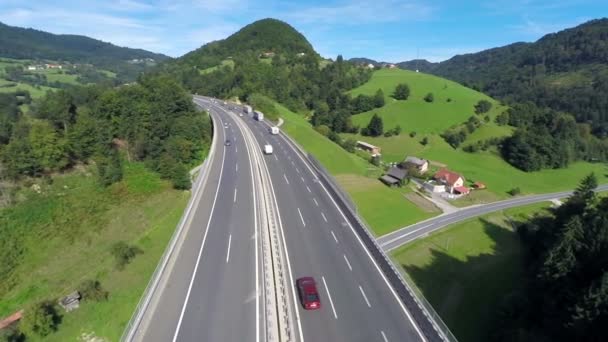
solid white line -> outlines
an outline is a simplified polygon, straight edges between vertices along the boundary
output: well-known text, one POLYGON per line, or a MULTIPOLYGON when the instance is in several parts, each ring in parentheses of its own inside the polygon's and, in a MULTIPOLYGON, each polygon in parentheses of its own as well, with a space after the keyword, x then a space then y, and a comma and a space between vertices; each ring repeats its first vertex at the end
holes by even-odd
POLYGON ((316 198, 313 198, 313 200, 316 206, 320 206, 319 205, 317 201, 316 198))
POLYGON ((235 188, 233 202, 236 203, 237 192, 237 188, 235 188))
POLYGON ((201 245, 189 285, 184 302, 178 321, 172 341, 175 342, 177 339, 181 326, 187 305, 192 289, 195 278, 200 262, 211 220, 212 219, 222 177, 225 158, 225 153, 226 149, 223 149, 222 162, 220 170, 220 174, 218 184, 212 205, 211 210, 201 245))
POLYGON ((333 231, 332 229, 331 233, 336 243, 338 243, 338 240, 336 236, 333 231))
POLYGON ((227 250, 226 263, 230 262, 229 261, 230 254, 231 242, 231 235, 230 233, 229 237, 227 250))
POLYGON ((381 335, 382 335, 383 339, 384 342, 388 342, 388 340, 384 332, 382 331, 380 331, 381 335))
POLYGON ((328 293, 328 298, 330 302, 335 319, 339 318, 338 317, 332 300, 331 295, 330 293, 326 282, 324 276, 322 276, 322 280, 326 289, 327 295, 328 293))
MULTIPOLYGON (((340 214, 350 227, 351 231, 363 249, 390 290, 395 299, 422 340, 426 342, 427 340, 422 333, 403 303, 400 299, 395 290, 391 285, 386 277, 357 233, 354 228, 329 192, 322 183, 319 183, 340 214)), ((308 164, 307 162, 300 154, 287 138, 283 137, 289 146, 300 159, 308 169, 312 176, 316 179, 316 174, 308 164)))
POLYGON ((312 193, 310 188, 307 186, 306 187, 309 193, 312 193))
POLYGON ((364 291, 360 285, 359 284, 359 288, 362 295, 365 301, 369 308, 370 307, 371 309, 371 305, 364 291))
POLYGON ((283 175, 285 180, 288 185, 289 183, 289 182, 285 174, 283 175))
POLYGON ((350 271, 352 271, 352 267, 347 257, 345 256, 347 255, 343 255, 346 262, 350 271))
POLYGON ((325 222, 329 222, 328 221, 326 217, 322 211, 321 214, 325 222))
POLYGON ((298 212, 302 222, 303 226, 306 227, 306 225, 301 212, 299 207, 298 209, 297 207, 298 212))

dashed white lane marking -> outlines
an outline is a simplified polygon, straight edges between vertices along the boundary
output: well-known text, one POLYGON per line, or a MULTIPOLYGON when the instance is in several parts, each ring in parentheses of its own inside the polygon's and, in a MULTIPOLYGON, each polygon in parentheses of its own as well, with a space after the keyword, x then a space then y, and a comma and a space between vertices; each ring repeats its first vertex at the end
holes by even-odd
POLYGON ((230 233, 229 237, 227 250, 226 263, 230 262, 229 261, 230 254, 231 242, 231 235, 230 233))
POLYGON ((382 331, 380 331, 381 335, 382 335, 383 339, 384 342, 388 342, 388 340, 384 332, 382 331))
POLYGON ((304 222, 303 216, 300 210, 300 208, 297 208, 298 212, 302 222, 303 226, 306 227, 305 220, 304 222))
POLYGON ((236 203, 237 192, 237 188, 235 188, 233 202, 236 203))
POLYGON ((316 206, 320 206, 319 205, 317 201, 316 198, 313 198, 313 200, 316 206))
POLYGON ((329 222, 328 221, 326 217, 322 211, 321 214, 325 222, 329 222))
POLYGON ((336 236, 333 231, 332 229, 331 233, 336 243, 338 243, 338 240, 336 236))
POLYGON ((307 186, 306 187, 309 193, 312 193, 311 189, 307 186))
POLYGON ((285 174, 283 175, 285 180, 288 185, 289 183, 289 182, 285 174))
POLYGON ((370 307, 371 309, 371 305, 364 291, 360 285, 359 287, 360 291, 365 301, 369 308, 370 307))
POLYGON ((347 255, 343 255, 348 267, 350 271, 352 271, 352 267, 347 257, 345 256, 347 255))

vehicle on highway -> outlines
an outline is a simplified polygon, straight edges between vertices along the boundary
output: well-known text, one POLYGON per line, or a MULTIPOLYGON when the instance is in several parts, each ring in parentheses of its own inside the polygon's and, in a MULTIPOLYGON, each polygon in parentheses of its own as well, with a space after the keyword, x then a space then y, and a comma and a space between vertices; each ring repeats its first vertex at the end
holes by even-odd
POLYGON ((269 132, 274 135, 279 134, 279 128, 275 126, 273 126, 269 128, 269 132))
POLYGON ((248 105, 244 106, 244 113, 248 114, 249 116, 252 112, 252 107, 248 105))
POLYGON ((230 146, 231 144, 231 140, 229 139, 228 138, 225 142, 225 146, 230 146))
POLYGON ((264 114, 262 112, 258 111, 254 111, 254 119, 256 119, 258 121, 263 121, 264 119, 264 114))
POLYGON ((265 145, 264 146, 264 153, 267 154, 271 154, 273 153, 273 149, 272 145, 267 144, 265 145))
POLYGON ((321 308, 320 298, 317 290, 315 281, 313 277, 303 277, 296 280, 298 292, 303 308, 307 310, 315 310, 321 308))

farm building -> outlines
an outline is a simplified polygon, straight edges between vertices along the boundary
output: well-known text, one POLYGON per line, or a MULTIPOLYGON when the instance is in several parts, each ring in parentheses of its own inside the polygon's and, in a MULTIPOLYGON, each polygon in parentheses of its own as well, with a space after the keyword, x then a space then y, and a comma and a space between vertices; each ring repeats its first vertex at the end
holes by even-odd
POLYGON ((381 181, 387 185, 391 186, 398 185, 407 177, 407 170, 402 169, 397 167, 391 167, 386 174, 381 177, 380 178, 381 181))
MULTIPOLYGON (((448 192, 453 193, 458 188, 464 187, 465 178, 461 175, 455 172, 448 170, 444 168, 440 170, 434 175, 434 179, 439 182, 445 185, 448 192)), ((465 189, 459 189, 463 191, 465 189)))
POLYGON ((373 155, 380 154, 381 152, 381 148, 368 143, 363 141, 357 141, 356 143, 356 147, 368 152, 372 154, 373 155))
POLYGON ((410 166, 411 166, 415 167, 420 174, 421 174, 425 173, 428 169, 429 164, 428 160, 422 159, 415 157, 411 156, 407 156, 403 163, 402 162, 402 167, 406 169, 410 166))

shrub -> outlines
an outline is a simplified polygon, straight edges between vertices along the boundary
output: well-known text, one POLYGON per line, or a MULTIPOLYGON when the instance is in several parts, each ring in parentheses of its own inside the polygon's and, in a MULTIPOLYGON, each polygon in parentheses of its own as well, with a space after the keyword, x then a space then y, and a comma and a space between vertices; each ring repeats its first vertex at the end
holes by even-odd
POLYGON ((396 125, 393 129, 393 135, 400 135, 400 134, 402 130, 400 125, 396 125))
POLYGON ((451 98, 447 98, 446 101, 447 103, 448 101, 448 103, 452 101, 452 99, 451 98))
POLYGON ((83 300, 90 301, 103 301, 107 300, 109 293, 103 289, 99 281, 97 280, 85 280, 78 286, 78 290, 83 300))
POLYGON ((320 125, 315 127, 315 130, 321 134, 327 137, 329 135, 330 129, 327 125, 320 125))
POLYGON ((420 142, 423 146, 426 146, 428 143, 429 142, 428 137, 424 137, 420 142))
POLYGON ((392 97, 398 100, 405 100, 409 97, 410 93, 410 90, 408 85, 403 83, 397 85, 392 97))
POLYGON ((507 192, 509 195, 514 196, 521 194, 521 189, 519 187, 515 187, 508 191, 507 192))
POLYGON ((31 333, 39 336, 44 337, 57 330, 58 327, 61 321, 61 317, 57 310, 56 305, 51 301, 46 300, 37 303, 28 309, 25 310, 24 315, 20 323, 20 327, 25 333, 27 335, 31 333))
POLYGON ((138 254, 142 253, 141 249, 135 246, 129 245, 125 241, 120 241, 116 243, 111 247, 111 252, 115 259, 116 266, 118 269, 122 269, 138 254))
POLYGON ((349 138, 343 141, 345 142, 342 143, 342 147, 347 151, 351 153, 353 153, 355 152, 356 142, 354 139, 349 138))
POLYGON ((480 100, 475 106, 475 113, 478 114, 482 114, 488 112, 492 107, 492 103, 486 100, 480 100))
POLYGON ((429 93, 424 97, 424 101, 426 101, 428 103, 432 103, 434 101, 434 97, 433 93, 429 93))
POLYGON ((487 115, 485 117, 484 115, 484 120, 487 124, 488 123, 490 122, 490 117, 487 115))
POLYGON ((497 116, 496 115, 495 121, 497 124, 501 126, 506 125, 509 123, 509 112, 505 111, 503 112, 497 116))
POLYGON ((417 132, 413 131, 412 130, 409 134, 410 137, 413 138, 416 136, 417 132))
POLYGON ((186 190, 191 188, 191 184, 190 175, 187 168, 181 163, 177 163, 174 167, 170 178, 175 189, 186 190))
POLYGON ((391 137, 393 135, 393 131, 391 130, 386 131, 383 135, 385 136, 383 137, 391 137))

